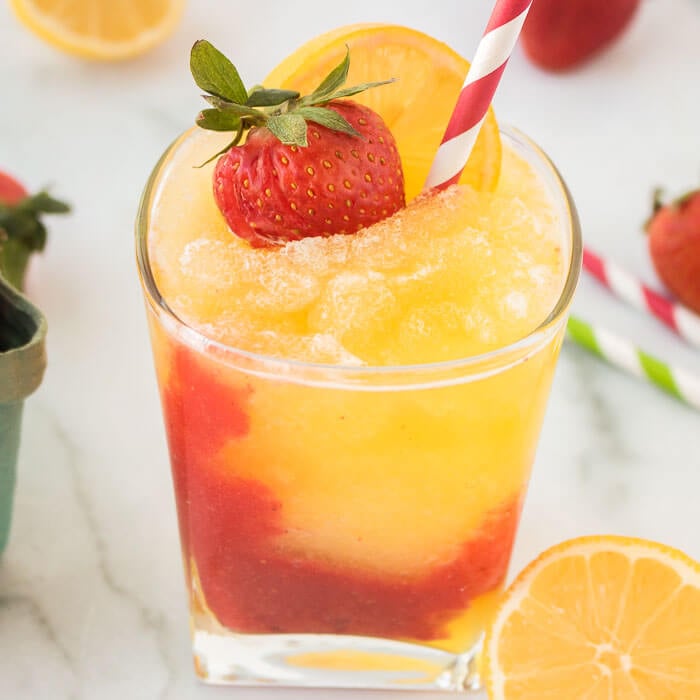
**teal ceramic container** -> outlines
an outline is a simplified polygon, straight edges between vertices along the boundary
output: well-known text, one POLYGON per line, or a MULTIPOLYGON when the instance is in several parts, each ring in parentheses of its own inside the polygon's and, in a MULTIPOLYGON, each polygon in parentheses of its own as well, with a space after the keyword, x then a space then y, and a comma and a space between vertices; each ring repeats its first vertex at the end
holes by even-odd
POLYGON ((20 437, 20 426, 24 399, 36 389, 41 382, 46 364, 45 345, 46 321, 40 311, 0 276, 0 554, 4 550, 9 533, 16 476, 16 468, 20 437))

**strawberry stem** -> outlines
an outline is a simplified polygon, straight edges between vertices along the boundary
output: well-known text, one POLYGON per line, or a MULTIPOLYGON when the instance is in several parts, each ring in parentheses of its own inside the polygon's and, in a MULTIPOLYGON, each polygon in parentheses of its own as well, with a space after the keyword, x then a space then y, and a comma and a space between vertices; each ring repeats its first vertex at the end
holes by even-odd
POLYGON ((64 202, 54 199, 44 190, 35 195, 26 197, 13 205, 0 204, 0 275, 21 291, 27 265, 31 253, 43 250, 47 240, 47 231, 42 221, 42 214, 63 214, 70 211, 70 207, 64 202))
POLYGON ((195 122, 200 128, 217 131, 235 131, 237 136, 227 147, 201 165, 208 163, 238 144, 246 130, 257 127, 267 127, 282 143, 303 147, 307 146, 307 123, 312 122, 343 133, 357 137, 358 133, 339 113, 325 106, 334 100, 348 97, 395 81, 389 80, 369 83, 343 88, 348 76, 350 65, 350 52, 348 47, 344 59, 327 75, 310 95, 302 96, 297 91, 265 87, 257 85, 247 92, 234 64, 206 40, 199 40, 193 46, 190 58, 190 66, 195 83, 207 94, 201 96, 213 107, 199 113, 195 122))
POLYGON ((664 192, 663 188, 658 187, 654 189, 653 196, 653 204, 652 215, 657 213, 664 205, 663 198, 664 192))

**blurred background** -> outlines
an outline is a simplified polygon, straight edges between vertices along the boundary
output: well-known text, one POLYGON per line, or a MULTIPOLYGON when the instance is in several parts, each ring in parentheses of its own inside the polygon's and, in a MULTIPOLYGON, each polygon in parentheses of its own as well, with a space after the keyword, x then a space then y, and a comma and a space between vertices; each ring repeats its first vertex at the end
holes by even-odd
MULTIPOLYGON (((33 260, 27 282, 28 293, 49 319, 49 364, 43 385, 27 404, 12 539, 0 566, 0 698, 104 699, 161 699, 223 697, 224 692, 197 687, 191 672, 184 596, 166 450, 134 257, 133 224, 139 195, 156 160, 171 141, 192 123, 202 101, 189 73, 188 52, 195 39, 207 38, 233 59, 249 85, 262 79, 279 61, 307 39, 336 26, 361 21, 402 23, 432 34, 471 58, 492 7, 486 0, 403 0, 363 0, 333 4, 307 0, 249 3, 191 0, 171 37, 148 53, 119 63, 92 62, 62 53, 38 38, 17 20, 7 3, 0 3, 0 169, 14 174, 33 191, 44 186, 73 205, 72 215, 51 221, 47 250, 33 260)), ((700 66, 700 3, 693 0, 646 0, 628 32, 604 54, 572 73, 551 74, 534 67, 517 48, 494 101, 499 121, 517 126, 540 144, 560 168, 578 204, 587 242, 657 287, 641 227, 650 213, 653 188, 663 185, 674 196, 700 184, 700 94, 697 89, 700 66)), ((612 370, 575 347, 564 348, 515 556, 514 571, 555 540, 594 531, 623 532, 670 542, 699 558, 697 414, 649 387, 612 370)), ((583 278, 574 309, 699 374, 699 356, 650 319, 622 305, 590 279, 583 278)), ((261 698, 264 694, 241 690, 235 697, 261 698)), ((307 697, 300 693, 281 694, 285 698, 307 697)))

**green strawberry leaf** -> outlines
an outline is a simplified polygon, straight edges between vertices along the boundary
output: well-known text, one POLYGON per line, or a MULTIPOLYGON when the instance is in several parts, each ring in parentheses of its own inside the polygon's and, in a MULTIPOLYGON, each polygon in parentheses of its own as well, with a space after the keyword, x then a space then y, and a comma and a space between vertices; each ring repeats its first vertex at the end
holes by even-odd
POLYGON ((0 239, 9 239, 20 243, 30 250, 42 250, 45 244, 46 238, 45 228, 35 213, 21 210, 19 206, 11 208, 0 208, 0 239))
POLYGON ((331 98, 333 100, 352 96, 373 88, 389 84, 397 81, 396 77, 391 79, 382 81, 365 83, 339 90, 333 93, 331 98))
POLYGON ((240 142, 243 133, 249 128, 266 126, 283 143, 288 145, 307 146, 307 121, 319 124, 333 130, 357 137, 361 135, 345 118, 325 105, 335 99, 352 96, 369 89, 393 82, 393 80, 374 82, 343 88, 348 76, 350 65, 350 52, 347 46, 344 58, 323 80, 311 94, 303 97, 297 91, 264 87, 257 84, 247 92, 232 62, 206 40, 199 40, 192 47, 190 62, 193 76, 197 85, 208 94, 201 95, 213 108, 200 111, 195 123, 202 128, 217 131, 237 131, 233 142, 202 165, 210 162, 240 142))
POLYGON ((350 63, 350 56, 349 49, 346 45, 346 55, 342 62, 332 70, 310 96, 309 103, 315 103, 326 99, 343 85, 347 79, 350 63))
POLYGON ((27 197, 17 205, 16 210, 36 214, 42 213, 53 214, 61 214, 70 212, 70 207, 66 203, 51 197, 44 189, 35 195, 27 197))
POLYGON ((199 40, 192 46, 190 58, 190 69, 196 84, 206 92, 234 103, 244 104, 248 96, 243 83, 233 63, 219 51, 209 42, 205 40, 199 40))
POLYGON ((70 212, 70 208, 67 204, 52 197, 45 191, 41 191, 35 195, 28 196, 13 206, 5 205, 0 203, 0 242, 4 239, 9 239, 19 242, 31 251, 42 251, 45 245, 47 235, 46 229, 41 221, 41 214, 62 214, 70 212))
POLYGON ((0 227, 0 275, 8 282, 18 290, 22 291, 25 273, 32 250, 17 240, 11 239, 2 241, 4 231, 0 227))
POLYGON ((278 106, 288 101, 296 99, 300 97, 300 93, 292 90, 272 89, 259 88, 251 93, 247 100, 246 105, 250 107, 261 107, 278 106))
POLYGON ((243 135, 244 129, 242 122, 240 122, 234 139, 226 145, 226 146, 202 163, 194 167, 198 169, 202 168, 230 150, 232 148, 238 145, 243 135))
POLYGON ((21 290, 24 274, 31 252, 44 250, 47 238, 47 230, 41 219, 43 214, 64 214, 70 211, 70 207, 65 203, 52 197, 44 190, 34 195, 26 197, 14 205, 0 204, 0 273, 14 286, 21 290))
POLYGON ((296 145, 302 147, 308 146, 307 135, 307 125, 303 116, 297 111, 270 117, 266 123, 267 128, 285 145, 296 145))
POLYGON ((203 95, 202 97, 217 110, 240 117, 249 117, 251 120, 251 124, 257 124, 265 121, 265 114, 243 104, 236 103, 211 95, 203 95))
POLYGON ((196 119, 196 124, 201 128, 214 131, 236 131, 239 127, 242 119, 238 116, 229 112, 224 112, 217 109, 207 109, 200 112, 196 119))
POLYGON ((329 108, 310 106, 305 106, 295 110, 293 114, 301 115, 305 120, 316 123, 327 128, 353 136, 360 137, 361 135, 344 117, 334 110, 329 108))

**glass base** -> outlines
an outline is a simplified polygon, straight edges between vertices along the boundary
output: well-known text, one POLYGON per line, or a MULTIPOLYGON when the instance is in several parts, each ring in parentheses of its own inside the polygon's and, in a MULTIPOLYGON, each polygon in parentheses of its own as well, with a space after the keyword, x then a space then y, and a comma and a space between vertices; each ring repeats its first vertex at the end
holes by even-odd
POLYGON ((229 685, 383 689, 410 689, 454 691, 479 690, 478 663, 480 645, 463 654, 457 655, 424 646, 381 639, 355 636, 300 634, 268 634, 262 635, 224 634, 195 629, 193 640, 193 652, 197 674, 205 683, 229 685))

